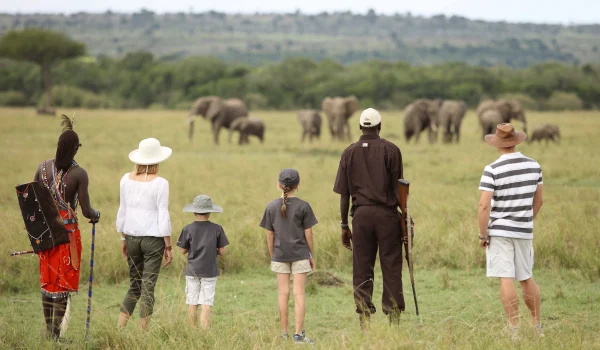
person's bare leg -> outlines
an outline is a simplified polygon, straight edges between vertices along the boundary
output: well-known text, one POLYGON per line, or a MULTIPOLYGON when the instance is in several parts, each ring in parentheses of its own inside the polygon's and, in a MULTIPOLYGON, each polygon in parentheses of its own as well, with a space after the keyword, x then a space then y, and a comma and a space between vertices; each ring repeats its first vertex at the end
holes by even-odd
POLYGON ((198 308, 198 305, 188 305, 188 322, 192 327, 196 327, 198 322, 197 312, 198 308))
POLYGON ((530 311, 536 326, 541 324, 541 301, 539 288, 533 278, 520 282, 522 293, 523 299, 530 311))
POLYGON ((287 334, 288 330, 288 306, 290 290, 290 274, 279 273, 277 274, 278 286, 278 306, 280 321, 281 329, 283 333, 287 334))
POLYGON ((121 312, 120 311, 118 323, 118 327, 119 329, 124 328, 127 324, 130 317, 129 313, 121 312))
POLYGON ((304 327, 305 309, 305 285, 307 277, 307 273, 302 273, 300 274, 295 274, 293 280, 293 291, 295 303, 295 334, 300 334, 301 336, 304 327))
POLYGON ((146 316, 148 317, 141 318, 140 321, 140 325, 143 330, 148 330, 149 325, 151 317, 152 316, 146 316))
POLYGON ((201 313, 200 322, 202 329, 206 330, 210 327, 211 313, 211 306, 209 305, 201 305, 201 313))
POLYGON ((52 329, 53 327, 53 299, 43 294, 42 295, 42 305, 45 323, 46 325, 46 337, 47 339, 51 339, 53 335, 52 329))
POLYGON ((509 324, 514 327, 518 326, 519 321, 518 318, 518 297, 513 278, 500 278, 500 294, 501 298, 508 320, 509 324))

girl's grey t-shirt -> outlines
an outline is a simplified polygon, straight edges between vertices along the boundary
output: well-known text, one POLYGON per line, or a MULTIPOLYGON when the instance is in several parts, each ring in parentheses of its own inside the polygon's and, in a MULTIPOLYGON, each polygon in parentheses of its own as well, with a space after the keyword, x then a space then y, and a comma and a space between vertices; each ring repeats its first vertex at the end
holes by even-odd
POLYGON ((189 276, 209 278, 219 276, 217 256, 217 249, 224 247, 229 244, 228 240, 223 229, 220 225, 207 221, 196 221, 184 227, 178 240, 177 246, 188 250, 188 263, 185 270, 185 275, 189 276))
POLYGON ((293 196, 287 200, 286 207, 286 217, 281 216, 281 209, 283 202, 282 198, 277 199, 268 204, 263 216, 260 226, 267 230, 274 232, 274 249, 272 261, 281 262, 290 262, 302 260, 310 258, 310 252, 306 240, 304 230, 312 227, 318 223, 318 222, 309 203, 293 196))

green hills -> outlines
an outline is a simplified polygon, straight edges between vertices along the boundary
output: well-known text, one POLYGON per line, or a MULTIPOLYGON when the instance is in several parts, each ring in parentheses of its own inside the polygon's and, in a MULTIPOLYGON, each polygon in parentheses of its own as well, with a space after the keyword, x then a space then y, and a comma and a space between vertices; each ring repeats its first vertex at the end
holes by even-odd
POLYGON ((229 62, 255 64, 277 61, 294 56, 308 57, 317 60, 331 58, 345 64, 371 59, 393 61, 402 60, 414 65, 425 65, 451 61, 459 61, 482 66, 505 65, 513 67, 525 67, 539 62, 552 61, 577 64, 600 62, 600 25, 573 25, 489 22, 454 16, 419 17, 408 14, 378 15, 373 10, 365 14, 344 13, 323 13, 316 15, 292 14, 226 14, 217 12, 156 14, 149 10, 130 14, 107 12, 103 13, 49 14, 0 14, 0 35, 12 29, 39 27, 62 31, 87 45, 88 50, 92 55, 122 56, 129 52, 146 51, 166 60, 201 55, 210 55, 229 62))

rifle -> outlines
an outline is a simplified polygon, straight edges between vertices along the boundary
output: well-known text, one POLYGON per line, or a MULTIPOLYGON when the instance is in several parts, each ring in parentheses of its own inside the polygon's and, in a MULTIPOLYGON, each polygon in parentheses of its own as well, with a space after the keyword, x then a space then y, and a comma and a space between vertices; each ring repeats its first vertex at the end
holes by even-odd
POLYGON ((409 182, 403 179, 398 179, 398 188, 400 200, 400 208, 402 212, 402 218, 403 222, 402 229, 404 246, 406 254, 406 258, 408 265, 412 289, 416 311, 416 315, 419 316, 419 312, 415 287, 414 274, 414 269, 412 255, 414 228, 409 211, 409 182))

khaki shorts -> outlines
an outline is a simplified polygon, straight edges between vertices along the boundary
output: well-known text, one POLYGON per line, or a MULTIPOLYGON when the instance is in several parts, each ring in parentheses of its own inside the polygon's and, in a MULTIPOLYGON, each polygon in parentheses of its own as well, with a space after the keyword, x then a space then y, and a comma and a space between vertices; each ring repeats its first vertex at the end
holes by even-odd
POLYGON ((217 277, 207 278, 200 278, 192 276, 186 276, 186 305, 208 305, 212 307, 214 302, 215 293, 216 287, 217 277))
POLYGON ((532 271, 534 264, 534 252, 532 244, 532 240, 500 237, 490 237, 490 246, 486 249, 487 271, 487 277, 515 278, 518 281, 524 281, 532 277, 532 271))
POLYGON ((291 262, 281 262, 271 261, 271 270, 276 273, 296 274, 307 273, 312 271, 309 259, 297 261, 291 262))

